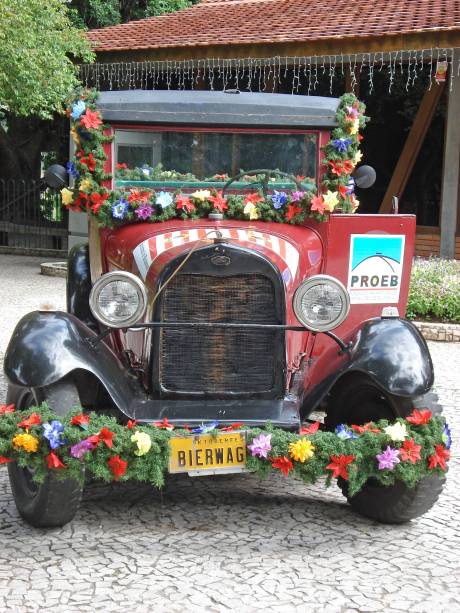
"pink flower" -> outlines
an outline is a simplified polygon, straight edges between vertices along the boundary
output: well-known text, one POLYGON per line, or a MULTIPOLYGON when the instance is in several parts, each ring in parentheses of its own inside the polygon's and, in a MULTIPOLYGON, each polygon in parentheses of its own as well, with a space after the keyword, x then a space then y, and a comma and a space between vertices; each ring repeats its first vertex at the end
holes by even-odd
POLYGON ((144 220, 149 219, 153 212, 153 208, 148 204, 143 204, 135 210, 135 213, 138 218, 144 220))
POLYGON ((261 433, 258 437, 254 438, 252 442, 247 448, 251 451, 252 456, 256 456, 258 457, 267 459, 267 455, 271 448, 271 434, 265 435, 261 433))
POLYGON ((399 455, 400 451, 387 445, 387 448, 381 454, 377 454, 376 457, 379 462, 378 469, 381 470, 390 469, 388 470, 393 470, 396 464, 400 463, 399 455))

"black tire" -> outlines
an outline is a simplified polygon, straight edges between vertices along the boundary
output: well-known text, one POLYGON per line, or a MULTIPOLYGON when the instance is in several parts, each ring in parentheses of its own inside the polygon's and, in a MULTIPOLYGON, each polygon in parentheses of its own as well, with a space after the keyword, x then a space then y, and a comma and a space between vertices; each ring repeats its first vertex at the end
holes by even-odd
MULTIPOLYGON (((62 526, 73 519, 78 509, 83 491, 83 484, 73 479, 59 480, 55 472, 50 471, 42 484, 37 484, 33 481, 31 471, 20 467, 15 463, 9 463, 8 469, 11 488, 17 509, 21 516, 31 525, 38 528, 62 526)), ((17 410, 23 410, 39 403, 46 401, 52 410, 59 415, 64 415, 75 406, 80 406, 77 388, 72 382, 63 380, 47 387, 41 388, 28 388, 11 385, 8 386, 7 398, 6 402, 15 404, 17 410)))
MULTIPOLYGON (((409 415, 414 408, 426 408, 439 415, 441 410, 436 393, 431 392, 419 397, 410 399, 392 395, 384 392, 370 379, 361 375, 352 375, 341 380, 331 393, 325 420, 326 429, 332 431, 338 425, 342 423, 362 425, 370 421, 376 421, 380 419, 393 419, 409 415)), ((407 522, 426 513, 436 502, 442 490, 445 479, 436 474, 423 478, 413 489, 400 482, 396 483, 392 486, 383 486, 374 480, 369 480, 359 492, 351 498, 348 494, 348 483, 342 479, 338 479, 338 484, 353 509, 362 515, 386 524, 398 524, 407 522)))

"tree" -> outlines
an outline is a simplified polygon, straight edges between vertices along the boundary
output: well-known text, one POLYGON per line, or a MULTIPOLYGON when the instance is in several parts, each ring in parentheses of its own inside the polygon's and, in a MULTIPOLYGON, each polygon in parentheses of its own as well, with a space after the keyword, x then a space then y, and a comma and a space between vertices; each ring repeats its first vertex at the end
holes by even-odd
POLYGON ((26 116, 33 115, 43 118, 51 118, 54 112, 62 110, 63 102, 77 83, 77 71, 74 60, 90 61, 94 57, 82 31, 74 27, 70 20, 65 0, 0 0, 0 103, 5 110, 16 116, 26 116))

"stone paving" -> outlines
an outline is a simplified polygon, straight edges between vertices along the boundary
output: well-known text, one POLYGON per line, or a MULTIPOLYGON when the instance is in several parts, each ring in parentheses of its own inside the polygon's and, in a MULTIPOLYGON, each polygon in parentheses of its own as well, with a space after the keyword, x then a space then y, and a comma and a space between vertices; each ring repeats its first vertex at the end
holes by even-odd
MULTIPOLYGON (((384 526, 353 514, 336 488, 310 487, 278 477, 262 482, 252 476, 207 477, 203 478, 173 477, 163 493, 131 484, 112 486, 94 484, 88 487, 76 520, 61 529, 35 530, 19 519, 10 491, 6 470, 0 471, 0 611, 107 612, 151 612, 251 611, 378 612, 460 612, 460 499, 458 487, 460 472, 458 449, 455 445, 446 488, 437 504, 426 516, 402 526, 384 526)), ((0 339, 2 352, 19 315, 46 302, 63 308, 65 280, 38 276, 38 259, 0 255, 0 288, 2 297, 0 339)), ((460 344, 429 343, 436 369, 436 387, 457 440, 460 428, 456 402, 459 392, 460 344)), ((4 383, 1 379, 0 402, 4 401, 4 383)))

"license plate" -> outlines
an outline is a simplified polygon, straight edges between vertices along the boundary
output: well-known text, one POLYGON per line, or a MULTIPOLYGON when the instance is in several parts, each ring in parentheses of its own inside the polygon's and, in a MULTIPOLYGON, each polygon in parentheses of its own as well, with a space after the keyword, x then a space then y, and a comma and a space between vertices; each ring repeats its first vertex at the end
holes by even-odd
POLYGON ((211 473, 218 472, 229 472, 233 469, 239 470, 245 468, 246 458, 246 441, 244 432, 234 432, 212 436, 208 434, 172 437, 169 441, 170 449, 169 472, 173 473, 190 472, 194 474, 201 472, 211 473))

